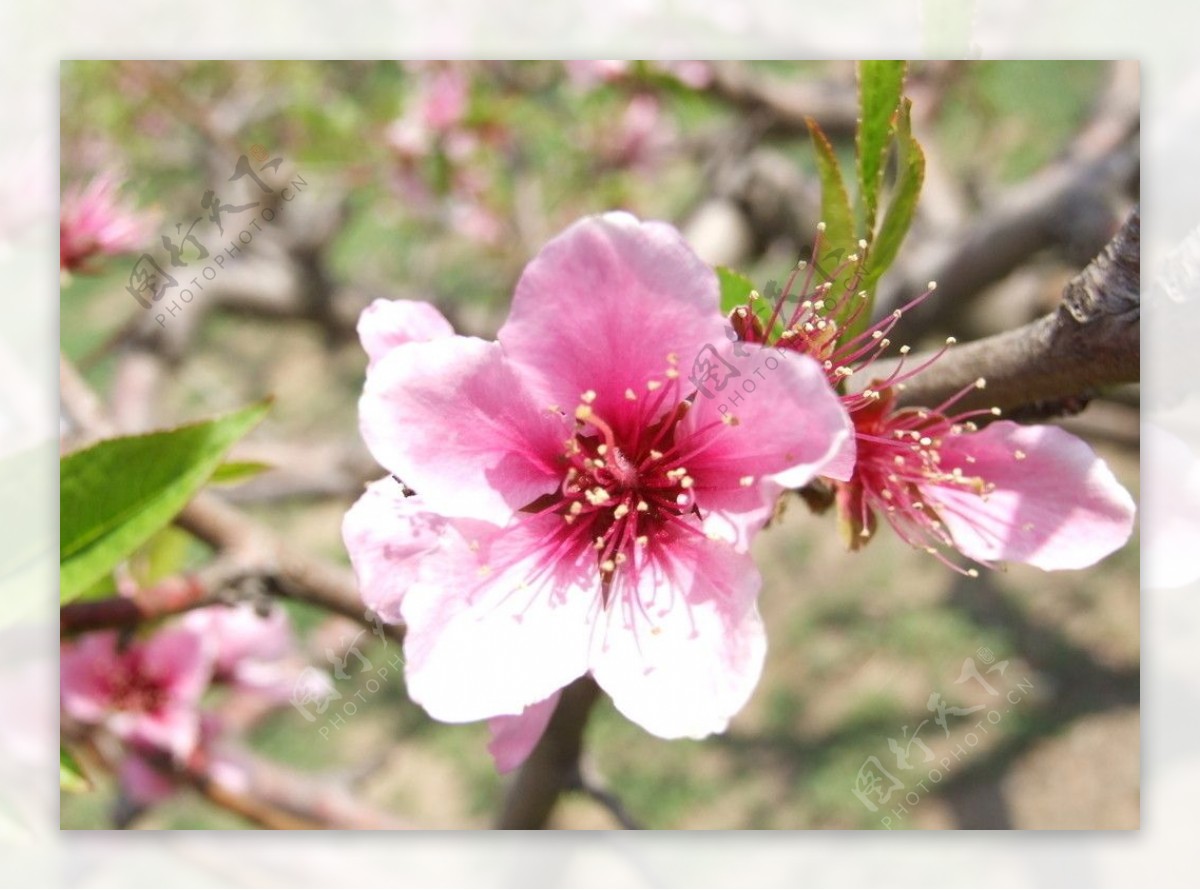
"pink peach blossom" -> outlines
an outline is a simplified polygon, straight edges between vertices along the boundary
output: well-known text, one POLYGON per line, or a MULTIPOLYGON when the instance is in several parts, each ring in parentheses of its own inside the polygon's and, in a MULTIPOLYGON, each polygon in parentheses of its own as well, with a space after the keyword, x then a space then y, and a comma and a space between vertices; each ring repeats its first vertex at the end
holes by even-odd
POLYGON ((74 272, 86 269, 90 261, 102 256, 109 256, 132 252, 143 246, 151 236, 152 220, 148 215, 135 210, 119 198, 119 185, 114 174, 104 174, 95 178, 84 187, 76 186, 66 190, 62 196, 60 218, 60 267, 64 270, 74 272))
MULTIPOLYGON (((406 671, 410 695, 438 719, 455 722, 529 714, 574 679, 589 672, 626 715, 657 735, 700 737, 723 729, 750 696, 761 670, 766 643, 755 603, 761 580, 745 550, 784 488, 800 485, 846 456, 850 426, 819 366, 808 357, 730 345, 719 307, 717 278, 670 226, 612 213, 580 221, 549 243, 520 276, 508 321, 495 342, 452 336, 398 346, 372 364, 360 405, 361 431, 376 460, 419 493, 412 499, 391 479, 376 483, 348 514, 343 532, 366 603, 381 615, 406 622, 406 671)), ((496 746, 511 750, 502 726, 496 746)), ((532 747, 523 731, 517 753, 532 747)))
MULTIPOLYGON (((905 369, 908 348, 902 347, 900 362, 887 377, 860 390, 844 391, 840 398, 854 425, 856 462, 833 475, 840 518, 852 550, 871 537, 881 514, 902 539, 970 575, 978 572, 952 563, 942 552, 947 547, 985 565, 1000 560, 1022 562, 1048 570, 1088 567, 1123 545, 1131 534, 1136 507, 1130 495, 1084 441, 1054 426, 1021 426, 1005 420, 978 429, 980 417, 992 420, 996 412, 988 409, 947 414, 967 392, 987 384, 982 378, 936 408, 896 406, 897 389, 939 358, 940 352, 914 369, 905 369)), ((792 275, 765 322, 750 305, 735 309, 730 318, 737 335, 750 342, 774 341, 778 349, 799 352, 820 361, 832 386, 842 391, 848 378, 868 367, 890 346, 888 336, 906 309, 931 296, 934 284, 908 304, 855 336, 845 336, 844 328, 865 306, 855 277, 842 293, 833 294, 829 282, 843 269, 862 265, 864 255, 853 255, 814 286, 811 266, 800 294, 788 296, 800 270, 792 275)))
POLYGON ((211 650, 213 661, 213 680, 286 699, 289 692, 293 673, 286 662, 295 644, 286 613, 276 606, 263 616, 250 604, 243 603, 235 605, 217 605, 189 611, 182 620, 182 626, 199 636, 211 650))
POLYGON ((1002 561, 1022 562, 1047 570, 1082 568, 1093 564, 1123 545, 1131 534, 1135 510, 1133 499, 1086 443, 1060 428, 1045 425, 1025 426, 1002 420, 976 430, 971 422, 925 409, 894 409, 892 392, 886 389, 877 401, 851 410, 856 430, 857 460, 851 480, 839 487, 838 504, 850 531, 869 537, 876 513, 882 514, 906 543, 926 548, 949 547, 984 565, 1002 561))
POLYGON ((199 701, 212 675, 212 656, 201 637, 188 629, 179 627, 161 630, 144 641, 134 641, 122 649, 116 632, 94 632, 62 645, 60 665, 62 709, 68 716, 85 724, 106 726, 116 737, 184 758, 195 748, 199 735, 199 701))

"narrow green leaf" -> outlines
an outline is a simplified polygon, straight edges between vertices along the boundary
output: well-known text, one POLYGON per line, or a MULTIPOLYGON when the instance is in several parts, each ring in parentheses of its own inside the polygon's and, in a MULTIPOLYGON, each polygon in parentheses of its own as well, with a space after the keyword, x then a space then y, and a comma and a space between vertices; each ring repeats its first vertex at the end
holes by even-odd
MULTIPOLYGON (((833 293, 841 294, 853 275, 853 269, 848 267, 835 276, 834 273, 856 249, 853 212, 839 163, 830 142, 815 121, 809 118, 807 122, 816 152, 818 171, 822 192, 821 213, 825 228, 820 240, 819 256, 813 257, 817 273, 817 281, 834 280, 833 293)), ((847 310, 851 309, 851 302, 847 301, 847 310)), ((840 323, 843 319, 834 319, 840 323)))
POLYGON ((857 206, 858 234, 870 242, 874 233, 879 193, 882 183, 886 155, 893 126, 893 119, 900 104, 906 65, 903 60, 860 61, 858 68, 860 107, 860 120, 857 133, 857 170, 859 183, 857 206))
POLYGON ((87 778, 75 757, 64 747, 60 745, 60 788, 65 791, 73 793, 78 793, 91 790, 92 784, 87 778))
POLYGON ((244 435, 265 415, 270 402, 262 402, 215 419, 149 434, 107 440, 62 458, 60 465, 60 595, 63 602, 74 599, 173 519, 217 468, 229 447, 244 435))
POLYGON ((218 466, 210 480, 210 484, 236 484, 258 475, 273 468, 271 464, 257 461, 226 461, 218 466))
POLYGON ((754 290, 754 285, 748 278, 726 267, 718 266, 715 270, 718 278, 720 289, 720 302, 722 314, 728 315, 739 306, 745 305, 748 301, 750 293, 754 290))
POLYGON ((897 178, 879 231, 867 257, 862 287, 873 295, 874 288, 880 277, 892 264, 913 220, 924 177, 925 161, 922 149, 911 133, 911 102, 905 99, 897 117, 896 136, 898 152, 897 178))

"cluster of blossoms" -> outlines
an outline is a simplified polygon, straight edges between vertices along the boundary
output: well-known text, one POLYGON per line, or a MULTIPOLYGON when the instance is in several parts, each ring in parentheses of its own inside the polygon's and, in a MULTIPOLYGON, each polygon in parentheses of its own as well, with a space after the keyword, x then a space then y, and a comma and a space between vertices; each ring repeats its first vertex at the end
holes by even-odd
POLYGON ((494 343, 461 336, 427 303, 377 301, 364 312, 358 328, 370 361, 359 413, 364 440, 390 476, 372 484, 345 517, 343 534, 366 604, 385 620, 404 624, 408 693, 435 718, 451 722, 490 720, 493 756, 504 771, 526 758, 546 726, 562 687, 589 674, 623 714, 661 738, 700 737, 722 730, 750 696, 761 673, 766 641, 756 602, 761 582, 747 548, 771 517, 780 494, 823 478, 835 487, 843 517, 859 537, 881 510, 907 540, 927 546, 950 544, 977 560, 1017 559, 1050 568, 1089 564, 1123 543, 1131 529, 1133 502, 1087 446, 1057 429, 998 423, 977 430, 967 416, 896 408, 891 396, 904 371, 855 394, 844 392, 850 369, 884 348, 891 320, 839 343, 829 284, 811 285, 792 311, 785 292, 765 324, 750 305, 722 315, 717 277, 670 226, 613 213, 581 220, 547 245, 519 278, 508 319, 494 343), (729 377, 743 378, 737 400, 718 394, 729 377))
POLYGON ((471 77, 467 64, 452 62, 411 62, 406 65, 415 82, 403 114, 388 126, 385 138, 396 159, 394 185, 409 210, 425 216, 440 217, 456 231, 484 245, 494 245, 503 235, 501 221, 488 205, 487 196, 492 184, 479 155, 487 144, 504 139, 504 133, 495 127, 476 125, 469 121, 471 77))
POLYGON ((152 236, 153 218, 135 209, 120 197, 118 180, 113 174, 101 174, 84 186, 73 186, 63 192, 60 213, 60 269, 65 272, 89 271, 99 258, 130 253, 141 249, 152 236))
MULTIPOLYGON (((937 360, 954 341, 915 368, 905 367, 910 347, 900 346, 898 363, 881 379, 868 377, 870 366, 891 347, 889 335, 906 310, 929 297, 936 285, 875 324, 852 334, 868 299, 859 289, 869 245, 862 240, 855 255, 819 277, 813 264, 799 263, 780 294, 769 304, 756 293, 730 316, 740 339, 810 356, 819 361, 854 425, 856 457, 849 480, 830 479, 846 541, 855 550, 875 533, 877 515, 882 515, 901 538, 969 576, 979 571, 957 565, 945 555, 952 549, 986 567, 998 561, 1020 562, 1048 570, 1088 567, 1123 545, 1131 533, 1136 508, 1130 495, 1085 442, 1055 426, 1023 426, 997 418, 999 408, 955 412, 954 405, 973 390, 986 388, 981 377, 936 407, 898 406, 906 382, 937 360), (849 381, 868 378, 866 388, 852 389, 849 381)), ((824 226, 820 226, 814 254, 820 253, 824 226)))
POLYGON ((240 782, 240 767, 216 746, 223 726, 219 712, 202 707, 208 690, 218 686, 269 705, 285 704, 292 694, 298 666, 294 654, 295 642, 286 615, 277 607, 264 615, 248 604, 199 608, 141 638, 125 639, 116 631, 94 631, 62 644, 60 663, 61 704, 65 718, 81 727, 101 728, 121 743, 120 783, 129 800, 144 806, 157 802, 174 791, 174 768, 199 768, 230 783, 240 782))

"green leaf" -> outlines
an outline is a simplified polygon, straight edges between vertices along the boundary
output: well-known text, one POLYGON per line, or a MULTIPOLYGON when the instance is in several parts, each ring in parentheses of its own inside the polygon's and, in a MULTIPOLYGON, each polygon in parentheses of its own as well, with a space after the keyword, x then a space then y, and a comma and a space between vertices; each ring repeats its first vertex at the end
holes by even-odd
POLYGON ((856 206, 859 236, 871 241, 874 232, 879 192, 882 184, 884 165, 893 125, 893 119, 901 100, 906 65, 903 60, 861 61, 858 67, 860 106, 860 120, 857 133, 858 202, 856 206))
POLYGON ((73 600, 174 518, 215 471, 229 447, 244 435, 266 414, 270 401, 258 403, 215 419, 149 434, 107 440, 64 457, 60 464, 60 599, 64 602, 73 600))
POLYGON ((750 293, 755 289, 753 283, 746 277, 726 267, 718 266, 715 270, 718 278, 720 289, 720 302, 722 314, 728 315, 739 306, 745 305, 748 301, 750 293))
MULTIPOLYGON (((816 152, 818 171, 822 191, 821 216, 826 228, 820 239, 819 256, 814 257, 818 281, 833 280, 833 294, 842 294, 855 271, 849 266, 835 277, 831 278, 835 270, 856 249, 857 241, 854 234, 854 216, 839 163, 829 140, 814 120, 808 117, 807 122, 816 152)), ((846 301, 846 312, 852 309, 853 301, 846 301)), ((844 321, 837 318, 839 325, 844 321)))
POLYGON ((218 466, 210 480, 210 484, 236 484, 258 475, 273 468, 271 464, 258 461, 226 461, 218 466))
POLYGON ((880 228, 866 260, 862 287, 873 295, 875 285, 881 276, 892 264, 912 222, 923 182, 925 167, 925 159, 922 149, 911 133, 911 102, 905 99, 897 116, 896 137, 898 150, 897 178, 880 228))
POLYGON ((168 578, 184 572, 194 548, 200 545, 188 532, 168 524, 154 534, 129 557, 128 564, 131 575, 141 589, 151 587, 168 578))
POLYGON ((60 788, 71 793, 78 793, 91 790, 92 784, 83 771, 75 757, 64 747, 60 745, 60 788))

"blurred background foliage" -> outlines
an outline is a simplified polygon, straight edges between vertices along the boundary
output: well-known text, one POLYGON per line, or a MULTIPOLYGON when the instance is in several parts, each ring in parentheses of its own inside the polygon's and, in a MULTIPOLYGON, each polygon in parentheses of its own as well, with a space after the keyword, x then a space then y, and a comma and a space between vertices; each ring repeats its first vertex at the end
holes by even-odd
MULTIPOLYGON (((583 214, 619 208, 686 226, 747 158, 764 145, 796 175, 799 212, 811 206, 813 158, 803 127, 737 87, 744 82, 792 85, 819 98, 854 96, 851 63, 763 62, 731 69, 634 63, 617 74, 559 63, 199 62, 70 62, 61 69, 61 162, 64 187, 106 170, 120 170, 129 196, 157 213, 162 234, 199 214, 202 194, 226 181, 238 155, 260 145, 308 184, 254 248, 256 262, 293 265, 295 273, 274 304, 247 299, 232 267, 162 327, 124 291, 134 257, 113 261, 99 275, 75 277, 62 291, 62 348, 98 390, 120 401, 131 354, 153 354, 163 367, 140 420, 157 426, 214 413, 274 393, 274 410, 234 457, 265 460, 276 469, 222 492, 295 543, 344 564, 340 518, 365 481, 380 475, 357 437, 356 405, 366 361, 352 333, 356 313, 373 297, 432 299, 463 333, 493 336, 522 267, 547 239, 583 214), (430 86, 451 69, 465 86, 465 103, 449 126, 412 123, 430 108, 430 86)), ((814 517, 797 500, 757 543, 770 648, 764 680, 727 735, 700 742, 667 742, 649 736, 603 703, 589 728, 589 761, 640 824, 663 828, 880 828, 880 821, 851 792, 866 757, 891 762, 887 740, 931 717, 926 704, 934 692, 963 708, 991 701, 977 686, 955 684, 966 658, 1009 661, 1001 686, 1030 685, 997 724, 966 746, 967 719, 921 732, 939 759, 961 745, 967 752, 893 827, 1136 827, 1138 818, 1138 540, 1092 570, 1051 575, 1020 566, 968 580, 883 533, 860 555, 846 554, 831 521, 814 517)), ((1112 73, 1102 62, 914 63, 909 79, 920 137, 969 221, 1062 156, 1096 110, 1112 73)), ((349 783, 371 803, 427 827, 487 827, 505 787, 485 751, 485 727, 436 725, 409 701, 398 677, 390 679, 327 739, 290 707, 245 719, 245 741, 254 751, 292 767, 349 783)), ((1043 251, 973 300, 972 334, 1002 329, 1046 311, 1080 263, 1069 251, 1043 251)), ((1137 394, 1123 393, 1074 421, 1137 496, 1137 394)), ((132 822, 148 829, 253 827, 191 792, 181 792, 132 822)), ((802 236, 758 229, 740 265, 761 280, 784 272, 806 249, 802 236)), ((312 663, 323 667, 325 647, 357 631, 348 621, 288 602, 312 663)), ((63 798, 63 828, 109 828, 118 790, 103 777, 96 792, 63 798)), ((593 799, 574 794, 555 813, 556 828, 613 827, 613 815, 593 799)), ((177 531, 164 544, 176 569, 202 563, 206 548, 177 531)), ((899 261, 916 256, 937 227, 919 219, 899 261)), ((853 147, 835 120, 825 125, 849 158, 853 147)), ((375 641, 364 653, 383 662, 397 652, 375 641)), ((354 678, 338 687, 353 696, 354 678)))

